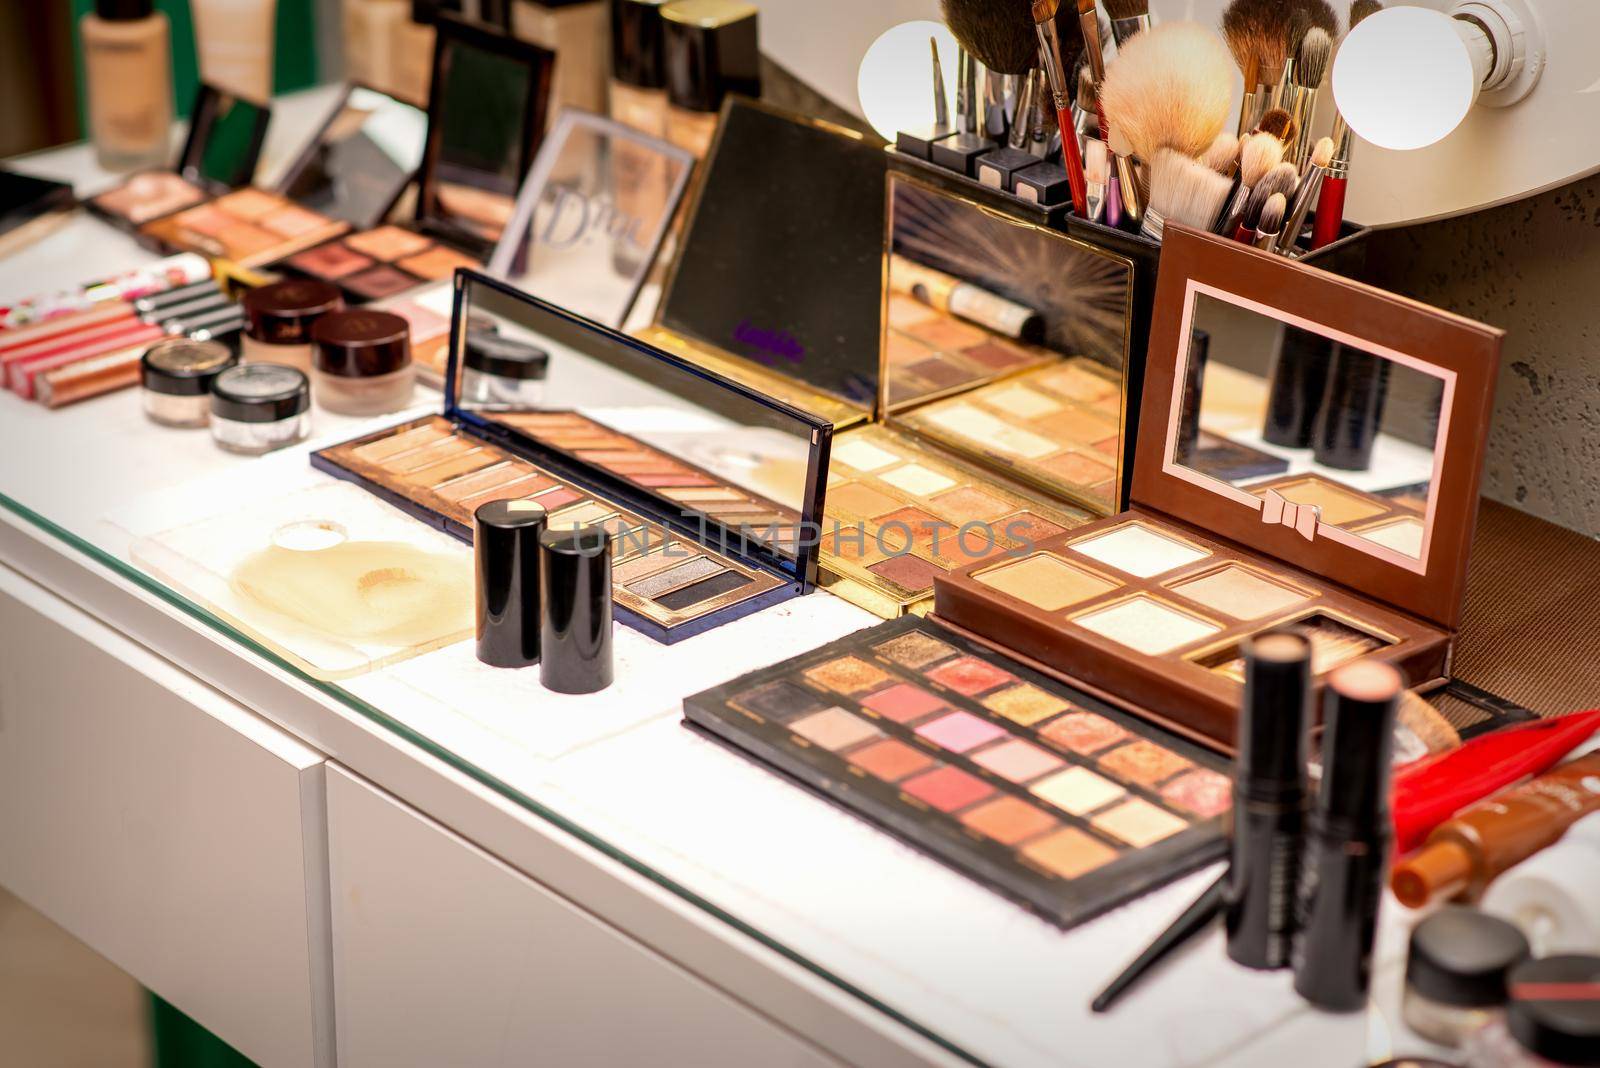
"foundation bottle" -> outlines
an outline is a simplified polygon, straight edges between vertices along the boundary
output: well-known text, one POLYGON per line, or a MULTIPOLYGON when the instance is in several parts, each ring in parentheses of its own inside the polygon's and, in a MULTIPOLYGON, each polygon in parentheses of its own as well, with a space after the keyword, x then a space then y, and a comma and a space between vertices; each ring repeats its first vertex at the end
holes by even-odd
POLYGON ((714 137, 722 101, 730 92, 758 98, 760 89, 757 7, 737 0, 677 0, 663 8, 665 65, 668 96, 666 123, 667 139, 703 160, 714 137))
POLYGON ((153 8, 153 0, 96 0, 93 12, 84 16, 80 24, 87 87, 89 131, 99 164, 107 170, 120 171, 163 166, 169 159, 168 137, 172 118, 172 91, 168 19, 153 8))
POLYGON ((549 114, 551 125, 561 108, 569 107, 600 114, 605 106, 607 5, 605 0, 513 0, 510 15, 513 36, 557 53, 559 59, 554 68, 549 114))
POLYGON ((396 63, 394 52, 403 23, 411 21, 411 6, 409 0, 344 0, 342 12, 345 70, 347 80, 389 93, 394 94, 397 84, 396 63))
POLYGON ((665 137, 667 101, 664 65, 662 8, 665 0, 610 0, 611 74, 608 105, 611 118, 638 131, 657 137, 665 137))

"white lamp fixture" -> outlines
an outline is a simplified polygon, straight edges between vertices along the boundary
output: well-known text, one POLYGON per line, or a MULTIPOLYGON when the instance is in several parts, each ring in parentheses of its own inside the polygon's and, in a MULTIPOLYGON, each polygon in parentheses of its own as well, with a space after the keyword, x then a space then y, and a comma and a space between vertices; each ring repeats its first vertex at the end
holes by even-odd
POLYGON ((862 113, 869 123, 885 140, 893 142, 898 131, 928 127, 934 120, 934 88, 929 38, 935 39, 946 83, 942 90, 953 106, 957 43, 942 22, 919 20, 893 26, 880 35, 867 50, 860 63, 857 84, 857 93, 862 113))
POLYGON ((1352 129, 1366 141, 1388 150, 1420 149, 1444 139, 1459 125, 1475 102, 1494 107, 1507 107, 1527 97, 1543 72, 1545 53, 1539 24, 1531 0, 1457 0, 1447 13, 1421 7, 1394 7, 1372 14, 1353 29, 1341 45, 1333 65, 1332 88, 1337 107, 1352 129))

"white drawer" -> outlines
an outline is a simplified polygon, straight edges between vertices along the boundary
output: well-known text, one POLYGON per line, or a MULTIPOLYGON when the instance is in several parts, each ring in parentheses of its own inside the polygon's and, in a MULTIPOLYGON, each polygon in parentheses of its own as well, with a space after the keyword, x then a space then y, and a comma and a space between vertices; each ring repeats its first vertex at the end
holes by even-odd
POLYGON ((258 1063, 267 1066, 331 1064, 331 968, 328 945, 323 756, 8 568, 0 567, 0 883, 258 1063))
POLYGON ((810 1044, 352 773, 330 762, 327 781, 338 1049, 341 1068, 428 1066, 626 1065, 636 1064, 796 1068, 839 1064, 810 1044))

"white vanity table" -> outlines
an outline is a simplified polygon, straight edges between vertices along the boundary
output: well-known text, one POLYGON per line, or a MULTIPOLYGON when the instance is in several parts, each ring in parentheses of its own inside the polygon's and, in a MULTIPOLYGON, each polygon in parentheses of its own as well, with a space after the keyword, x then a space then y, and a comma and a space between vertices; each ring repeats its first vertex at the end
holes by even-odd
MULTIPOLYGON (((1293 995, 1287 974, 1252 974, 1227 964, 1215 933, 1099 1018, 1086 1009, 1091 996, 1216 874, 1204 871, 1065 934, 795 786, 688 732, 679 723, 682 696, 875 623, 875 618, 820 591, 668 647, 619 629, 617 684, 600 695, 567 698, 542 691, 535 672, 503 673, 479 666, 467 641, 337 684, 310 680, 135 567, 127 551, 139 517, 195 495, 263 494, 328 483, 305 459, 312 448, 351 437, 363 423, 317 410, 310 443, 256 461, 221 453, 203 432, 164 430, 145 420, 132 390, 54 412, 0 394, 0 883, 262 1065, 612 1064, 787 1065, 1296 1065, 1347 1068, 1427 1046, 1391 1031, 1405 919, 1391 906, 1380 948, 1377 1010, 1348 1018, 1315 1014, 1293 995)), ((0 301, 114 272, 150 258, 127 238, 85 216, 0 265, 0 301)), ((288 157, 333 98, 322 89, 281 102, 268 143, 266 168, 288 157)), ((82 146, 16 161, 22 170, 76 179, 83 194, 107 184, 82 146)), ((418 389, 418 411, 438 410, 438 394, 418 389)))

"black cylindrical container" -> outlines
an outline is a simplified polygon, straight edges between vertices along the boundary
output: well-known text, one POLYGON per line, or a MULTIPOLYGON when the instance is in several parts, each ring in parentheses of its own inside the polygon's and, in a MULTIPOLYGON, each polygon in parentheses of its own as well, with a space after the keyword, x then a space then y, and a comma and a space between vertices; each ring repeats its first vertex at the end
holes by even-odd
POLYGON ((1280 969, 1290 964, 1295 913, 1295 893, 1308 797, 1307 743, 1309 717, 1311 644, 1302 634, 1274 630, 1249 641, 1245 647, 1244 714, 1240 724, 1234 786, 1233 833, 1226 920, 1228 956, 1237 963, 1256 969, 1280 969))
POLYGON ((1323 774, 1310 819, 1298 892, 1297 927, 1294 951, 1295 989, 1314 1006, 1333 1011, 1354 1011, 1365 1006, 1370 979, 1370 961, 1392 836, 1389 796, 1394 721, 1404 680, 1393 666, 1371 659, 1350 662, 1327 676, 1324 704, 1323 774))
POLYGON ((1370 467, 1372 451, 1381 424, 1391 367, 1391 361, 1349 346, 1337 345, 1329 365, 1324 402, 1314 432, 1314 458, 1321 465, 1344 470, 1363 471, 1370 467))
POLYGON ((1289 448, 1309 448, 1323 404, 1334 343, 1324 337, 1285 325, 1277 361, 1270 375, 1270 389, 1262 437, 1268 443, 1289 448))
POLYGON ((1545 1063, 1578 1066, 1600 1066, 1600 957, 1577 955, 1557 955, 1520 964, 1508 977, 1511 1000, 1507 1008, 1507 1027, 1519 1046, 1545 1063))
POLYGON ((1177 461, 1192 466, 1194 453, 1199 441, 1201 404, 1206 366, 1208 360, 1210 333, 1197 328, 1192 330, 1184 370, 1184 383, 1178 428, 1177 461))
POLYGON ((540 612, 539 538, 546 526, 546 509, 532 501, 508 500, 484 503, 475 512, 474 549, 476 572, 476 651, 479 660, 491 666, 513 668, 529 666, 540 660, 541 619, 540 612))
POLYGON ((546 688, 559 692, 578 694, 600 691, 612 683, 612 581, 611 536, 604 528, 592 526, 562 529, 547 527, 540 535, 539 571, 543 606, 541 617, 541 681, 546 688))

